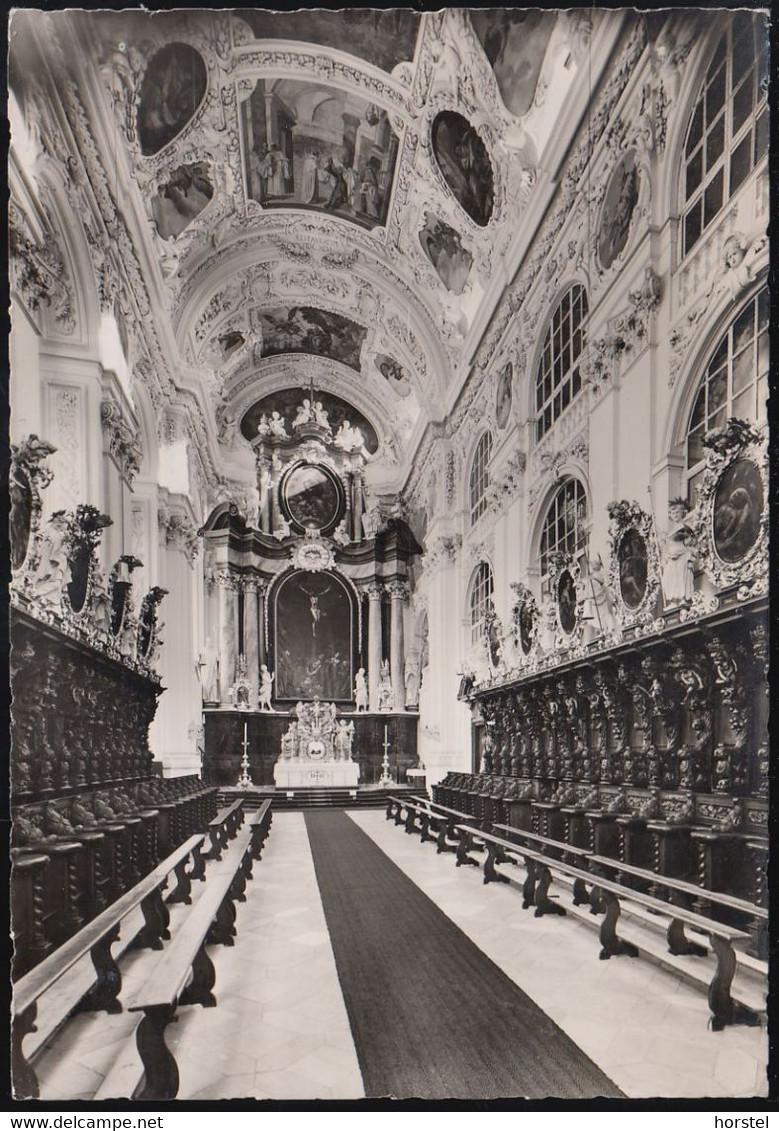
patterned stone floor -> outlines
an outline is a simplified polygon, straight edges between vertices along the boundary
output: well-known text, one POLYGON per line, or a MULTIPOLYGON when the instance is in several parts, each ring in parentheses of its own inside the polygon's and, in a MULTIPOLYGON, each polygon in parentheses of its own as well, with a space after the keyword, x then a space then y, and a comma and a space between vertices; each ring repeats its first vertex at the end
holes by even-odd
MULTIPOLYGON (((735 1027, 718 1034, 709 1031, 706 998, 675 976, 647 962, 622 959, 598 962, 596 935, 571 918, 535 918, 521 911, 516 891, 504 885, 482 885, 481 869, 455 868, 452 861, 385 820, 383 811, 350 812, 351 817, 389 857, 602 1068, 629 1097, 752 1097, 766 1094, 767 1031, 735 1027)), ((337 977, 302 814, 277 812, 263 856, 247 889, 247 902, 237 905, 235 946, 210 948, 216 971, 217 1008, 183 1007, 167 1038, 181 1071, 180 1099, 356 1099, 363 1096, 362 1080, 337 977)), ((80 1015, 73 1018, 43 1049, 37 1061, 42 1100, 91 1099, 119 1056, 127 1059, 128 1079, 133 1073, 132 1015, 80 1015)), ((137 984, 140 951, 126 958, 125 995, 137 984)), ((550 1081, 550 1096, 561 1084, 550 1081)))

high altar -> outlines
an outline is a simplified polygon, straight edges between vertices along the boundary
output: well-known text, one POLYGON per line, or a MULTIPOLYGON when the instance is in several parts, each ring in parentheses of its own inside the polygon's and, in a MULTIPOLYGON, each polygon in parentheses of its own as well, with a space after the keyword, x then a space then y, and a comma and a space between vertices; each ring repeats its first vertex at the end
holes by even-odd
POLYGON ((322 787, 357 787, 359 780, 359 767, 352 759, 352 746, 355 724, 350 720, 336 718, 335 703, 323 704, 316 698, 312 703, 296 703, 295 718, 281 738, 281 753, 273 769, 274 784, 281 788, 322 787))

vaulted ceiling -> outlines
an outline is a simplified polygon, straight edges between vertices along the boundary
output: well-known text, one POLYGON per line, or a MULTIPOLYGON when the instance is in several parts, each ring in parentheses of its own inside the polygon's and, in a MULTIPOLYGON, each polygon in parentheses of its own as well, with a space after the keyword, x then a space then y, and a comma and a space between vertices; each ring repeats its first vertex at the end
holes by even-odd
MULTIPOLYGON (((150 287, 150 312, 179 385, 188 387, 209 409, 220 457, 227 462, 246 440, 246 424, 257 401, 290 388, 312 385, 353 406, 377 430, 377 459, 399 484, 427 424, 442 419, 455 401, 497 301, 526 246, 535 196, 548 189, 550 152, 558 159, 576 125, 564 107, 590 80, 583 65, 595 17, 582 12, 454 9, 420 16, 408 10, 279 13, 197 11, 148 14, 140 11, 54 13, 29 24, 44 54, 48 20, 57 34, 60 61, 88 107, 94 147, 75 141, 88 179, 102 163, 150 287)), ((34 97, 25 110, 34 119, 34 97)))

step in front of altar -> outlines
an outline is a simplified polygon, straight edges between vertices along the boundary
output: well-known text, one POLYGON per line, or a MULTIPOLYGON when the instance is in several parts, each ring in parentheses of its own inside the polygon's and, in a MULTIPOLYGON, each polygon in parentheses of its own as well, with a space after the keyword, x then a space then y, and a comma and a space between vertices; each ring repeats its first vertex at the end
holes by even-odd
POLYGON ((244 798, 246 812, 257 810, 264 800, 271 799, 274 810, 302 810, 312 808, 385 808, 389 796, 413 795, 416 791, 410 786, 395 785, 387 788, 373 786, 345 789, 302 788, 287 790, 267 786, 250 788, 234 787, 220 787, 217 797, 219 805, 231 804, 240 797, 244 798))

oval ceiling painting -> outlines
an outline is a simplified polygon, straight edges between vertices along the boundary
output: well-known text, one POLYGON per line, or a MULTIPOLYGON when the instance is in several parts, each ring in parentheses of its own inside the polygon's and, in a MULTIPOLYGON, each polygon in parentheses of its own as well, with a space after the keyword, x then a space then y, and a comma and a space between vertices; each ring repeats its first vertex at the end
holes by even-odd
POLYGON ((461 114, 451 111, 442 111, 435 118, 432 128, 432 145, 435 156, 445 181, 460 205, 477 225, 486 228, 492 216, 494 197, 493 171, 484 143, 472 125, 461 114))
POLYGON ((141 86, 138 113, 138 130, 141 153, 147 156, 156 154, 177 136, 192 118, 206 93, 207 81, 206 65, 198 51, 186 43, 171 43, 159 50, 151 59, 141 86))

